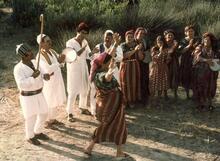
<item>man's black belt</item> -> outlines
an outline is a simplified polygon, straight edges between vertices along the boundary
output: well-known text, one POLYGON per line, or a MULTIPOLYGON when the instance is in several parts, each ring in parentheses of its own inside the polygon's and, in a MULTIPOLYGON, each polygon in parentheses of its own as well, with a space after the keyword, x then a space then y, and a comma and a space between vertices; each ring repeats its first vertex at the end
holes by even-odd
POLYGON ((41 93, 43 88, 39 89, 35 91, 21 91, 21 95, 24 96, 30 96, 35 95, 41 93))

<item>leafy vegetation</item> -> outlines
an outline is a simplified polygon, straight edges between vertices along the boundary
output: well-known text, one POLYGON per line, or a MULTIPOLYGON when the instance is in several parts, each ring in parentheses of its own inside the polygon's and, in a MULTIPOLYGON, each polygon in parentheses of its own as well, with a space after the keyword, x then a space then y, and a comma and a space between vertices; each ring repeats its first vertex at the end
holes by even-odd
POLYGON ((54 38, 59 38, 58 42, 60 45, 60 39, 63 40, 62 35, 66 36, 66 34, 71 33, 75 28, 79 22, 84 21, 88 23, 94 31, 99 30, 111 29, 122 34, 129 29, 133 29, 140 26, 143 26, 149 29, 152 39, 154 39, 156 35, 160 34, 166 29, 171 28, 176 31, 177 38, 181 38, 183 35, 183 30, 186 25, 193 24, 196 26, 199 35, 207 31, 213 32, 216 36, 220 37, 220 1, 202 0, 189 1, 187 0, 167 0, 163 1, 155 0, 141 0, 138 6, 129 7, 127 1, 123 1, 120 3, 108 0, 69 0, 28 0, 30 1, 22 0, 13 0, 13 7, 14 11, 13 16, 14 21, 23 26, 28 26, 32 25, 39 29, 39 22, 38 18, 40 13, 44 13, 46 23, 45 32, 54 38))

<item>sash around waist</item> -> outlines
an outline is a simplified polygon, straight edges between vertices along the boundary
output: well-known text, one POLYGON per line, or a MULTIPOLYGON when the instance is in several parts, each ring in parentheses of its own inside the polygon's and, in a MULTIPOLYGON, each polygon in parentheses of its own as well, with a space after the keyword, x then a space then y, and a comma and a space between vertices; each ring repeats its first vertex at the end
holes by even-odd
POLYGON ((43 88, 40 88, 40 89, 33 91, 21 91, 21 95, 24 96, 29 96, 36 95, 40 93, 41 93, 43 88))
POLYGON ((138 60, 134 59, 131 59, 129 60, 123 60, 122 63, 130 62, 134 62, 138 60))

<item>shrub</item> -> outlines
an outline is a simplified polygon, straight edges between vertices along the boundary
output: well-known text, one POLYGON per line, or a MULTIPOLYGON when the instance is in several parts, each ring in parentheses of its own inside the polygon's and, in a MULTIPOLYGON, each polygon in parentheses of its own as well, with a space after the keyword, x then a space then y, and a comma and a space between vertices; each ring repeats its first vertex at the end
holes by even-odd
MULTIPOLYGON (((139 6, 131 7, 127 7, 127 2, 123 1, 121 3, 108 0, 43 0, 14 0, 13 3, 14 12, 13 16, 16 21, 23 26, 28 26, 37 22, 39 22, 38 18, 41 12, 43 12, 45 16, 45 33, 49 34, 53 38, 60 38, 60 32, 72 32, 81 21, 87 22, 93 30, 100 30, 111 29, 118 32, 123 35, 127 29, 135 29, 136 27, 143 26, 149 29, 152 41, 158 34, 162 34, 164 30, 171 28, 175 30, 178 39, 183 38, 183 30, 186 25, 193 24, 195 25, 199 34, 209 30, 218 36, 220 36, 219 30, 220 8, 220 3, 218 0, 214 1, 208 0, 196 0, 192 1, 184 0, 167 0, 163 1, 155 0, 140 0, 139 6)), ((39 28, 38 24, 37 28, 39 28)))
POLYGON ((14 0, 12 1, 12 5, 13 11, 12 18, 15 23, 20 25, 23 27, 28 27, 34 25, 37 19, 39 22, 39 17, 40 13, 43 13, 45 8, 45 3, 44 5, 43 1, 35 0, 14 0))

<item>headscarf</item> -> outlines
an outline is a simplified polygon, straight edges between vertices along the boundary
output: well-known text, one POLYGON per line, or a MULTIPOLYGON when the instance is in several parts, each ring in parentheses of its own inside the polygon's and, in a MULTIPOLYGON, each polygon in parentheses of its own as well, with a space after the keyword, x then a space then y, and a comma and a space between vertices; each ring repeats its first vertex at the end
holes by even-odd
POLYGON ((133 30, 128 30, 125 34, 125 38, 128 34, 132 34, 133 36, 134 32, 133 30))
POLYGON ((91 82, 94 80, 95 75, 97 72, 97 70, 101 68, 103 64, 107 63, 111 58, 111 54, 110 56, 107 52, 104 52, 100 54, 92 61, 90 72, 90 74, 89 78, 91 82))
POLYGON ((138 34, 140 30, 144 30, 146 35, 147 31, 144 27, 138 27, 135 31, 134 36, 136 40, 138 34))
POLYGON ((28 44, 22 43, 23 44, 16 45, 16 55, 18 55, 22 57, 29 55, 26 53, 31 50, 31 48, 28 44))
POLYGON ((164 36, 165 36, 170 33, 173 33, 171 34, 175 35, 175 33, 173 29, 168 29, 164 31, 164 36))
POLYGON ((115 33, 111 30, 106 30, 104 34, 105 36, 109 34, 113 35, 115 33))

